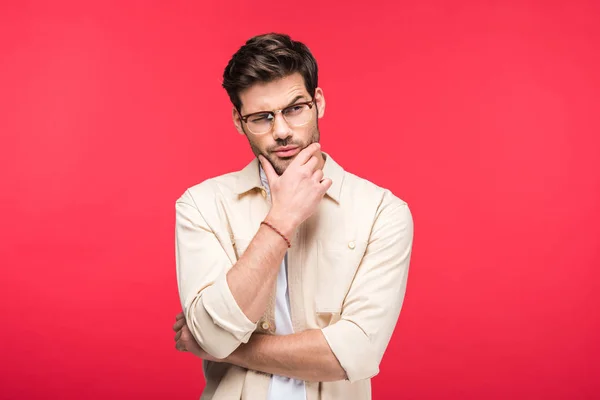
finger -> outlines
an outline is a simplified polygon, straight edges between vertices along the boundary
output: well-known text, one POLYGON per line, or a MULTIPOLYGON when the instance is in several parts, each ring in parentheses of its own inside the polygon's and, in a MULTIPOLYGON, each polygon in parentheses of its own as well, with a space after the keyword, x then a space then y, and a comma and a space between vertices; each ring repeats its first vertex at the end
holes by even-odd
POLYGON ((181 331, 178 331, 175 337, 175 340, 176 342, 179 341, 180 338, 182 334, 183 330, 179 330, 181 331))
POLYGON ((185 327, 179 332, 181 332, 180 339, 179 341, 183 343, 185 348, 187 349, 191 349, 197 344, 194 338, 191 334, 191 333, 187 327, 185 327))
POLYGON ((186 320, 184 319, 179 319, 173 326, 173 330, 175 331, 179 331, 182 327, 186 325, 186 320))
POLYGON ((298 165, 304 165, 316 152, 320 150, 321 147, 320 144, 315 142, 308 146, 299 153, 298 154, 292 163, 296 163, 298 165))
POLYGON ((181 337, 182 341, 186 342, 188 340, 193 337, 192 336, 191 333, 187 327, 188 326, 186 326, 182 328, 180 332, 181 332, 181 337))
POLYGON ((258 157, 263 169, 265 172, 269 185, 271 185, 278 177, 277 173, 276 172, 271 164, 266 158, 261 155, 258 156, 258 157))
POLYGON ((322 190, 324 194, 330 188, 332 184, 332 180, 329 178, 324 178, 320 183, 321 190, 322 190))
POLYGON ((182 341, 178 341, 175 346, 178 351, 185 352, 187 351, 187 349, 184 342, 182 341))
POLYGON ((313 155, 307 162, 305 165, 305 166, 309 168, 310 172, 312 173, 318 169, 319 163, 319 158, 317 155, 313 155))
POLYGON ((318 169, 313 173, 312 178, 312 180, 317 183, 319 183, 323 180, 324 176, 323 170, 322 169, 318 169))
POLYGON ((183 319, 184 318, 184 314, 183 312, 179 312, 181 313, 177 314, 176 319, 177 320, 183 319))

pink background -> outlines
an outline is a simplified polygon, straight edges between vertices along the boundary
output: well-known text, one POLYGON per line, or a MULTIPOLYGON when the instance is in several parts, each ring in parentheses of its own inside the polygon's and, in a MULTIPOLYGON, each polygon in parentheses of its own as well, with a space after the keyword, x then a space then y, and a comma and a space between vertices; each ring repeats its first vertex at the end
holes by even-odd
POLYGON ((231 122, 229 101, 219 82, 228 59, 250 35, 281 30, 308 44, 320 64, 320 82, 329 105, 321 126, 323 148, 348 170, 390 189, 410 204, 415 220, 415 243, 405 307, 374 384, 374 399, 591 399, 600 397, 600 50, 600 3, 595 1, 319 2, 249 2, 237 1, 2 2, 0 6, 0 159, 2 220, 0 231, 0 398, 5 399, 198 398, 204 384, 199 360, 175 350, 171 327, 180 308, 174 266, 174 202, 186 188, 212 176, 241 168, 252 158, 246 139, 236 133, 231 122))

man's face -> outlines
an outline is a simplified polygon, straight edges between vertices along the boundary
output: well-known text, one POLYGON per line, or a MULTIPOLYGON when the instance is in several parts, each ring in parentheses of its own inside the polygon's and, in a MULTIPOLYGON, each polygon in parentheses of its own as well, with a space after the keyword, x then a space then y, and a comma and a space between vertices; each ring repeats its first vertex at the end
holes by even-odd
POLYGON ((283 117, 281 113, 276 113, 272 128, 269 132, 258 135, 251 132, 246 124, 242 121, 234 107, 233 112, 234 123, 238 131, 246 136, 255 156, 262 155, 269 160, 278 174, 282 174, 300 151, 321 138, 318 127, 318 119, 324 115, 325 102, 321 88, 317 88, 313 100, 304 86, 304 79, 298 72, 284 78, 268 83, 258 83, 240 93, 240 98, 242 102, 241 114, 246 115, 257 112, 279 110, 294 104, 314 100, 316 104, 306 112, 311 112, 310 122, 301 126, 290 126, 283 117))

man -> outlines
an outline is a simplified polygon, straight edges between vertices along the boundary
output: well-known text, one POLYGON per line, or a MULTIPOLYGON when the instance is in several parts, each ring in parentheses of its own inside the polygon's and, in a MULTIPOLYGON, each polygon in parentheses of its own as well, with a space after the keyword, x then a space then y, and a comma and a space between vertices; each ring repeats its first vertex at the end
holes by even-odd
POLYGON ((256 157, 243 170, 209 179, 188 189, 176 202, 176 253, 178 286, 183 310, 175 319, 176 348, 202 358, 206 383, 201 399, 287 399, 371 399, 370 378, 378 373, 379 365, 397 321, 405 293, 413 236, 413 221, 407 204, 387 190, 345 171, 319 145, 318 119, 323 117, 326 105, 323 90, 318 87, 317 65, 308 48, 286 35, 268 34, 252 38, 235 53, 225 69, 223 85, 231 100, 233 122, 238 132, 246 137, 256 157))

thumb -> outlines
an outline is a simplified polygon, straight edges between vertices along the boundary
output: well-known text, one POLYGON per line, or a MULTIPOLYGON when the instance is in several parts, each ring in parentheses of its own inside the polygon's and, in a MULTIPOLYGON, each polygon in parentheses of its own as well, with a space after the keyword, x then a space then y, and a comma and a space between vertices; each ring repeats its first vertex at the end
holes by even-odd
POLYGON ((258 157, 263 169, 264 170, 268 181, 270 186, 278 177, 278 176, 271 164, 266 158, 261 155, 258 156, 258 157))

